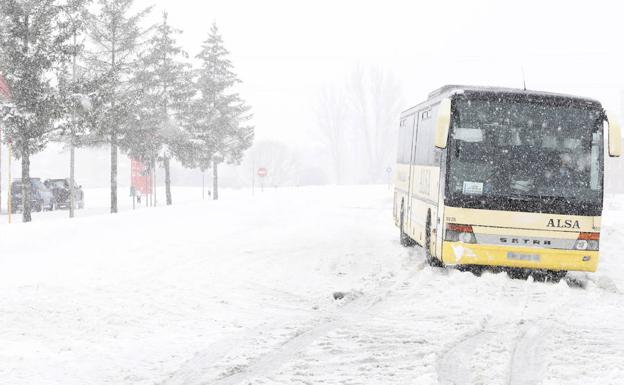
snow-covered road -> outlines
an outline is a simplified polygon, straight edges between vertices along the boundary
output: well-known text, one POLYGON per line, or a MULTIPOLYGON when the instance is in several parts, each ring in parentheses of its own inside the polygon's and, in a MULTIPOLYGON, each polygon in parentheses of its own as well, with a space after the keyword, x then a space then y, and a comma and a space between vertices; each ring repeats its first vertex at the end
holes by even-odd
POLYGON ((391 218, 392 195, 387 186, 367 187, 320 187, 269 190, 252 197, 247 191, 227 191, 220 202, 187 202, 175 206, 124 212, 117 215, 97 215, 0 227, 0 384, 14 385, 129 384, 189 385, 210 384, 517 384, 624 384, 624 257, 620 251, 624 236, 624 209, 618 196, 608 196, 601 241, 602 261, 598 273, 592 274, 585 287, 509 279, 505 274, 484 273, 480 278, 466 272, 427 267, 419 250, 401 248, 391 218), (344 293, 344 299, 333 300, 336 292, 344 293))

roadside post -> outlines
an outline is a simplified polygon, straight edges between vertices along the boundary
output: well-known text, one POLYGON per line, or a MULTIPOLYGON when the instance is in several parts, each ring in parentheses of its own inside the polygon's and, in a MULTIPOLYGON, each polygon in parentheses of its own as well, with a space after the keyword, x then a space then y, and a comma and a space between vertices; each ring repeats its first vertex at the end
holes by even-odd
POLYGON ((136 191, 135 187, 131 185, 130 188, 130 195, 132 198, 132 207, 134 211, 136 208, 136 191))
POLYGON ((11 224, 12 220, 12 210, 13 212, 12 203, 12 184, 11 169, 12 147, 12 142, 9 138, 8 145, 8 160, 7 164, 8 168, 8 187, 7 191, 8 191, 7 195, 8 199, 7 205, 8 209, 8 223, 11 224))
POLYGON ((258 167, 257 174, 260 179, 261 191, 262 193, 263 191, 264 183, 264 179, 268 174, 268 170, 264 167, 260 167, 259 169, 258 167))
MULTIPOLYGON (((0 197, 1 197, 2 187, 2 174, 1 170, 2 154, 2 131, 2 127, 0 124, 0 197)), ((1 199, 0 200, 0 214, 2 211, 2 206, 1 199)))

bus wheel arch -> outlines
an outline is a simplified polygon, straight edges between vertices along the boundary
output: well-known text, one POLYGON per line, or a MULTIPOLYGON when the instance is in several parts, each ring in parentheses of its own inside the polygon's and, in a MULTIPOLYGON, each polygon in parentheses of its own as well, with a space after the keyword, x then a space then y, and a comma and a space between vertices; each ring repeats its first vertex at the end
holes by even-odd
POLYGON ((426 223, 425 228, 425 239, 424 243, 423 248, 425 252, 425 257, 428 264, 435 267, 443 267, 444 265, 442 261, 439 257, 433 255, 431 251, 432 229, 432 218, 431 211, 430 207, 427 211, 427 215, 425 223, 426 223))

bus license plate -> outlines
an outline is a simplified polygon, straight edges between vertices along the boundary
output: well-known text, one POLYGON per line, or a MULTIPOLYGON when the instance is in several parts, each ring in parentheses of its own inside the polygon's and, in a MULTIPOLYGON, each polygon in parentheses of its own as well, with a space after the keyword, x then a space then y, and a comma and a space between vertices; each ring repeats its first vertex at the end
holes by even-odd
POLYGON ((532 261, 539 262, 540 260, 540 255, 538 254, 524 254, 512 252, 508 252, 507 255, 507 259, 509 260, 524 261, 532 261))

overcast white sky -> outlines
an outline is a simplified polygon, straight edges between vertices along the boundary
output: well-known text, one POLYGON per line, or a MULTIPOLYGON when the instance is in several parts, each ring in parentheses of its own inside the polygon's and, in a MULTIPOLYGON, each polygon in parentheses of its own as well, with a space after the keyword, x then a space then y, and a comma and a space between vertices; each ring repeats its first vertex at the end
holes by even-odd
MULTIPOLYGON (((502 1, 484 0, 470 1, 434 0, 425 2, 389 0, 384 1, 322 0, 311 1, 259 0, 137 0, 137 6, 155 5, 151 18, 155 23, 165 9, 169 12, 171 23, 184 31, 180 41, 191 55, 196 55, 214 20, 218 23, 242 83, 240 92, 253 109, 257 140, 276 139, 292 145, 303 146, 315 139, 315 108, 321 89, 333 83, 343 84, 356 66, 378 66, 392 72, 402 85, 406 108, 425 99, 428 92, 445 84, 465 84, 522 87, 522 67, 524 67, 528 88, 589 96, 602 101, 605 107, 621 112, 624 33, 621 26, 623 12, 617 1, 502 1)), ((79 153, 78 177, 81 183, 91 186, 107 184, 109 170, 107 148, 96 151, 86 148, 79 153)), ((47 150, 33 157, 32 169, 35 176, 62 176, 67 168, 68 154, 59 150, 59 146, 50 145, 47 150)), ((121 160, 120 176, 128 173, 129 162, 121 160)))
POLYGON ((402 83, 407 107, 424 99, 428 92, 444 84, 495 85, 521 87, 523 66, 528 88, 577 94, 598 98, 608 108, 620 109, 622 83, 622 30, 620 26, 622 11, 617 1, 462 1, 285 1, 272 0, 256 1, 216 0, 206 1, 184 0, 138 0, 140 5, 155 5, 153 18, 166 9, 172 23, 185 31, 181 41, 192 56, 196 53, 213 20, 217 22, 243 84, 241 93, 253 108, 257 139, 273 138, 301 144, 310 138, 309 132, 314 129, 314 107, 320 88, 333 82, 342 82, 357 65, 376 65, 391 71, 402 83))

